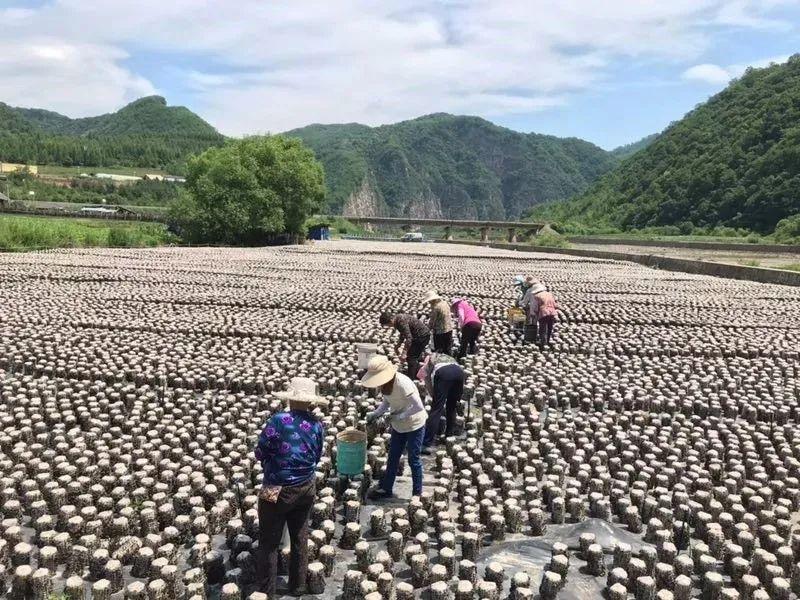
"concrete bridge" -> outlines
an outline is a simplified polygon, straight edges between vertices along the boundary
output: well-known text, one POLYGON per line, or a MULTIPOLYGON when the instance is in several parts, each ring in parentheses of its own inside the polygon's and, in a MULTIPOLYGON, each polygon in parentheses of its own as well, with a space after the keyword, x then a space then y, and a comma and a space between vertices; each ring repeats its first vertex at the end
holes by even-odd
POLYGON ((405 229, 409 229, 413 226, 444 227, 444 240, 452 240, 452 228, 469 229, 479 229, 481 233, 481 241, 489 241, 489 232, 495 229, 508 231, 508 241, 512 243, 517 241, 519 232, 526 236, 537 233, 544 227, 545 223, 510 221, 492 221, 414 218, 398 217, 348 217, 343 217, 353 223, 359 223, 378 225, 390 225, 399 226, 405 229))

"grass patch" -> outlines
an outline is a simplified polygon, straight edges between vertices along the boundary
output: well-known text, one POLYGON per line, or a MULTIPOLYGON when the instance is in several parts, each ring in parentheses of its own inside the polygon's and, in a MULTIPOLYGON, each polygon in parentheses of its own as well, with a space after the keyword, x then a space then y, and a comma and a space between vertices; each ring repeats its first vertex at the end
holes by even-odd
POLYGON ((104 173, 120 175, 144 176, 146 174, 150 174, 167 175, 165 171, 156 168, 116 167, 88 167, 82 166, 72 167, 49 165, 42 165, 38 167, 38 172, 45 175, 68 176, 78 176, 84 173, 89 174, 104 173))
POLYGON ((570 244, 566 237, 552 232, 554 233, 546 233, 534 236, 530 240, 531 245, 538 247, 563 248, 569 248, 570 244))
POLYGON ((57 248, 86 247, 139 247, 154 246, 177 241, 175 237, 168 233, 165 227, 159 224, 143 223, 112 222, 86 219, 76 219, 7 215, 0 215, 0 249, 14 251, 57 248))
POLYGON ((780 269, 794 271, 800 272, 800 263, 792 263, 790 264, 789 264, 778 267, 780 269))
POLYGON ((759 260, 751 259, 743 259, 738 261, 738 265, 739 264, 743 266, 754 267, 758 267, 762 264, 759 260))

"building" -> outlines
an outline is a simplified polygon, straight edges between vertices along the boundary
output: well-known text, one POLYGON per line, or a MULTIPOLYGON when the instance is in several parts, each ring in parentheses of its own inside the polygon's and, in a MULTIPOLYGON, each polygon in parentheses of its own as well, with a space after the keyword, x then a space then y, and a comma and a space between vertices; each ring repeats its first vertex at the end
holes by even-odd
POLYGON ((23 164, 11 163, 0 162, 0 173, 10 173, 27 171, 29 173, 33 175, 38 175, 38 165, 27 165, 23 164))
POLYGON ((309 227, 307 238, 312 240, 323 241, 328 241, 331 239, 330 232, 330 225, 326 223, 322 223, 324 224, 319 224, 309 227))
POLYGON ((125 175, 102 173, 98 173, 94 176, 99 179, 108 179, 117 182, 133 182, 142 180, 142 177, 129 175, 125 175))

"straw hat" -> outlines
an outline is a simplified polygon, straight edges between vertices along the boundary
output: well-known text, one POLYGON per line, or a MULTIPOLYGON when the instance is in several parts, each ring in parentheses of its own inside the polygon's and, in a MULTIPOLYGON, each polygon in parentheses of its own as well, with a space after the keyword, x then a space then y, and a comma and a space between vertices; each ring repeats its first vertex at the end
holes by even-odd
POLYGON ((541 292, 546 291, 546 287, 543 283, 539 282, 536 282, 530 289, 531 294, 537 294, 541 292))
POLYGON ((397 372, 397 367, 389 361, 387 357, 383 355, 377 355, 372 357, 369 361, 366 374, 361 378, 361 386, 368 388, 377 388, 387 383, 394 378, 397 372))
POLYGON ((304 377, 296 377, 291 380, 288 391, 278 392, 274 392, 274 396, 289 401, 290 406, 295 406, 299 408, 305 407, 322 406, 327 406, 330 402, 317 394, 317 383, 312 379, 304 377))
POLYGON ((441 300, 441 297, 434 291, 432 290, 427 292, 423 299, 423 302, 426 303, 441 300))

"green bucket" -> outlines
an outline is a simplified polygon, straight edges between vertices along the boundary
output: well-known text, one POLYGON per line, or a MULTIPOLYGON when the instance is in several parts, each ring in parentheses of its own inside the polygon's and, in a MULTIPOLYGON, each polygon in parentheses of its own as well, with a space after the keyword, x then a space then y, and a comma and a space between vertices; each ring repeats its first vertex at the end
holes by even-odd
POLYGON ((340 475, 357 475, 363 473, 366 461, 367 439, 367 433, 354 429, 347 429, 337 435, 337 453, 336 458, 337 470, 340 475))

